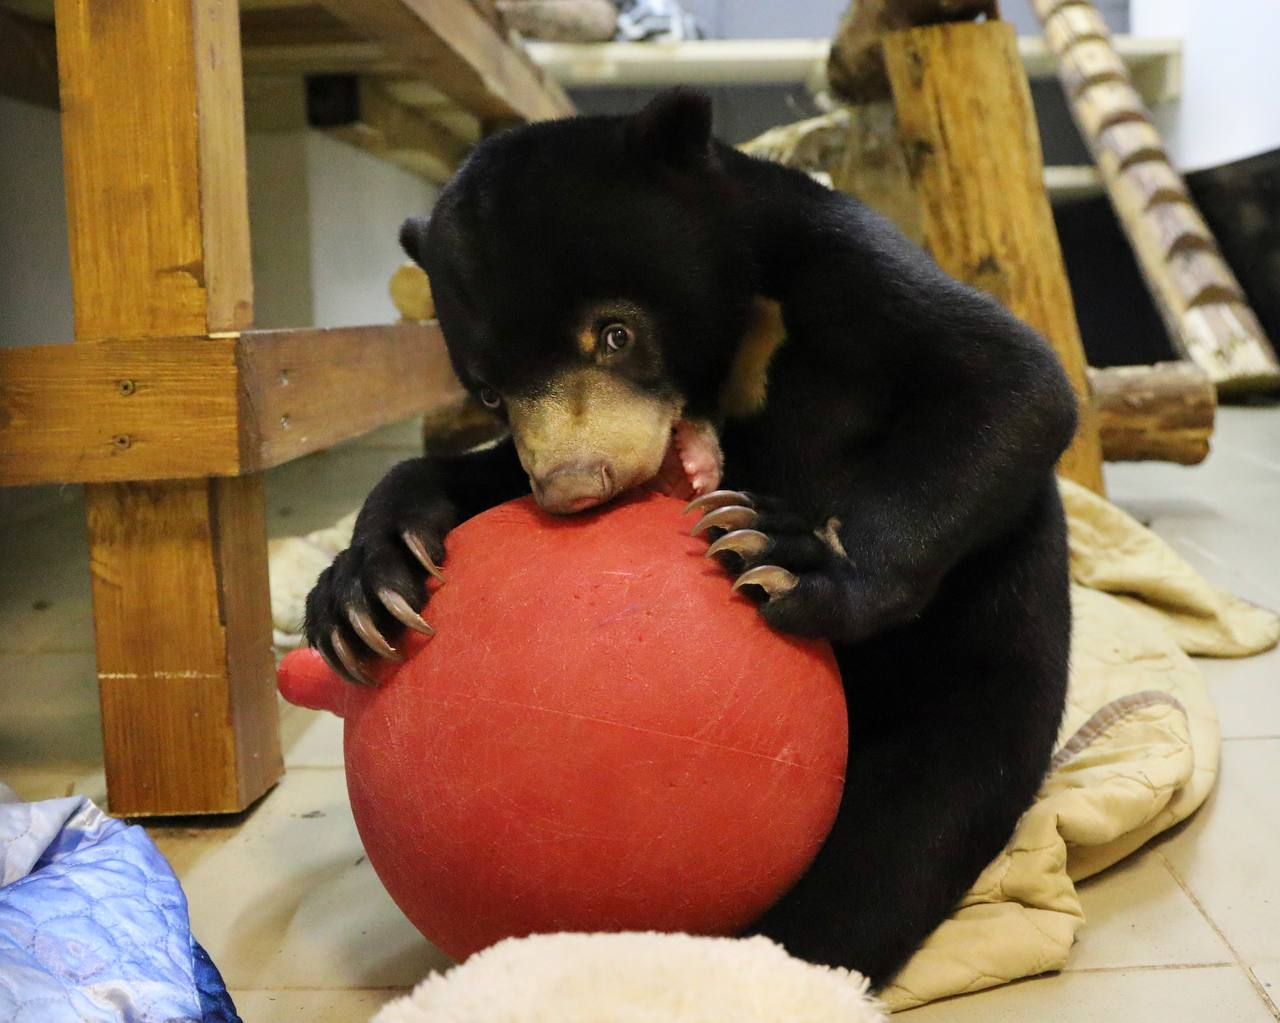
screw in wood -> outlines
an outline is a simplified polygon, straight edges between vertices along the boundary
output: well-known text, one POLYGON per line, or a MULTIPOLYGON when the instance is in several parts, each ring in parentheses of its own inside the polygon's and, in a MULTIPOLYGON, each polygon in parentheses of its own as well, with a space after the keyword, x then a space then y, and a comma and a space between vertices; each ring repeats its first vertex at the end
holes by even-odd
POLYGON ((112 441, 113 446, 118 450, 123 451, 128 449, 132 443, 132 439, 130 435, 124 434, 113 436, 112 441))
POLYGON ((129 396, 135 393, 136 389, 136 385, 134 381, 130 379, 124 379, 117 382, 117 389, 119 394, 123 396, 129 396))

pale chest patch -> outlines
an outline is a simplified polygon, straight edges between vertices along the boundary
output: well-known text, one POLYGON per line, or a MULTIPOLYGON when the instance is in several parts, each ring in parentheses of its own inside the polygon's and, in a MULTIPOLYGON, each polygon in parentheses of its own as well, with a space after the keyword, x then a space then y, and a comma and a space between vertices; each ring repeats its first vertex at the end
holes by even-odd
POLYGON ((732 364, 729 375, 720 393, 720 410, 726 418, 744 418, 760 412, 766 406, 769 367, 775 353, 785 340, 783 323, 780 305, 775 301, 757 296, 755 300, 749 325, 732 364))

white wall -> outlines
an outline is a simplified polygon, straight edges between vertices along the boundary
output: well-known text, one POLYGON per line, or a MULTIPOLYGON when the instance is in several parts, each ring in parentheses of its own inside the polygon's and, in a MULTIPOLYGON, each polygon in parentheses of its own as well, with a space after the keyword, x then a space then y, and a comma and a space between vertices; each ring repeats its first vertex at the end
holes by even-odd
POLYGON ((0 347, 72 340, 73 329, 66 218, 58 116, 57 112, 0 96, 0 347))
POLYGON ((392 321, 398 316, 387 290, 390 275, 405 258, 398 244, 398 231, 406 215, 426 213, 435 195, 423 179, 319 133, 311 132, 305 137, 309 169, 309 199, 311 215, 312 284, 315 324, 322 326, 354 325, 392 321))
POLYGON ((1178 169, 1189 171, 1222 164, 1280 147, 1280 0, 1131 0, 1130 18, 1134 34, 1181 37, 1184 42, 1184 77, 1181 99, 1156 111, 1156 120, 1178 169))
MULTIPOLYGON (((435 191, 421 178, 313 131, 249 133, 247 151, 255 292, 255 323, 260 327, 326 326, 389 322, 397 315, 387 293, 387 279, 403 258, 396 237, 403 217, 427 212, 435 191)), ((73 329, 58 113, 0 96, 0 346, 72 340, 73 329)))

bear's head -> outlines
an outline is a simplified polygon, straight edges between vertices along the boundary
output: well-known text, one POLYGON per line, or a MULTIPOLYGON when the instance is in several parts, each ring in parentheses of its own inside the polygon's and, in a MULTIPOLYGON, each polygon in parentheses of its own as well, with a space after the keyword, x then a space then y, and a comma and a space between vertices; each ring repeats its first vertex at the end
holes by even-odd
MULTIPOLYGON (((679 443, 716 443, 709 423, 752 308, 752 267, 739 209, 741 197, 711 136, 710 101, 700 94, 673 89, 633 116, 575 118, 514 128, 482 141, 441 194, 431 217, 408 219, 400 235, 407 253, 428 272, 452 363, 464 385, 507 422, 536 497, 547 510, 572 513, 657 477, 679 443)), ((677 464, 706 464, 708 451, 675 451, 677 464)))

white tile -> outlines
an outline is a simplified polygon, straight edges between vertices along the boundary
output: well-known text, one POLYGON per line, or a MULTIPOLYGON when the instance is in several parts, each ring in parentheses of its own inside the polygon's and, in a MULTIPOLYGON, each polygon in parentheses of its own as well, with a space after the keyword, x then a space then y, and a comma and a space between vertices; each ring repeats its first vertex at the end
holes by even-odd
POLYGON ((912 1023, 1110 1023, 1119 1019, 1125 1023, 1275 1023, 1270 1010, 1239 966, 1174 968, 1088 973, 1070 973, 1034 979, 924 1006, 899 1017, 912 1023))
POLYGON ((1280 1019, 1280 958, 1269 962, 1253 964, 1250 969, 1257 983, 1263 990, 1271 1005, 1276 1016, 1280 1019))
POLYGON ((281 710, 282 744, 286 767, 319 767, 344 768, 343 741, 343 720, 328 712, 312 710, 282 703, 281 710))
POLYGON ((268 534, 273 537, 300 535, 333 525, 339 518, 360 507, 370 491, 396 463, 422 451, 342 446, 316 453, 283 465, 267 474, 266 489, 268 534))
POLYGON ((448 964, 402 916, 377 879, 361 847, 349 809, 343 771, 334 769, 293 769, 263 802, 237 822, 150 829, 160 848, 169 857, 188 895, 193 932, 211 955, 230 987, 249 989, 308 988, 321 984, 333 988, 411 987, 434 967, 448 964))
POLYGON ((366 1023, 382 1005, 407 992, 397 989, 357 990, 241 990, 229 989, 238 1012, 247 1023, 366 1023))
POLYGON ((349 441, 343 446, 374 448, 385 448, 410 452, 405 457, 423 453, 423 429, 421 416, 415 416, 387 426, 349 441))
POLYGON ((1280 739, 1228 741, 1224 743, 1221 772, 1215 792, 1189 822, 1158 842, 1159 851, 1243 961, 1250 963, 1280 958, 1280 805, 1280 739))
POLYGON ((4 565, 3 581, 0 585, 0 651, 20 653, 47 650, 91 650, 93 646, 90 581, 82 503, 63 506, 49 516, 0 529, 0 564, 4 565))
POLYGON ((12 789, 23 801, 37 801, 74 795, 86 795, 102 808, 107 807, 105 776, 100 766, 87 764, 67 764, 37 765, 25 764, 21 765, 0 765, 0 781, 12 789))
POLYGON ((1085 925, 1079 930, 1066 970, 1070 971, 1123 967, 1219 964, 1233 962, 1230 952, 1157 856, 1140 851, 1098 876, 1082 883, 1079 890, 1085 914, 1085 925))
POLYGON ((93 764, 101 762, 102 750, 95 660, 92 652, 69 653, 0 654, 0 764, 17 765, 93 764))
POLYGON ((1280 737, 1280 646, 1256 656, 1238 659, 1198 659, 1197 664, 1207 680, 1209 692, 1219 716, 1224 739, 1280 737))

